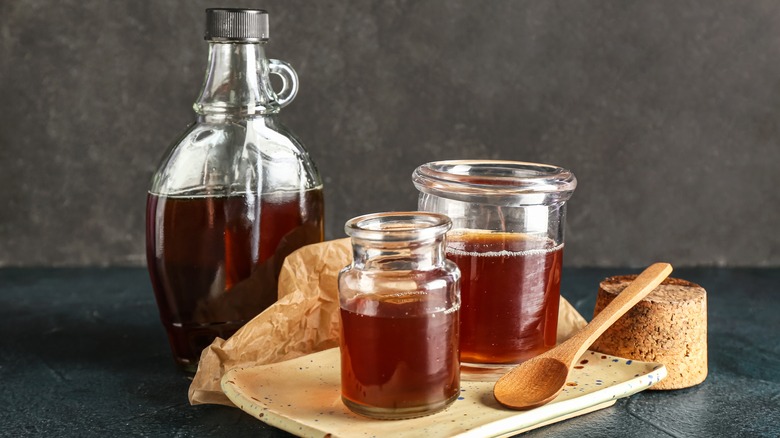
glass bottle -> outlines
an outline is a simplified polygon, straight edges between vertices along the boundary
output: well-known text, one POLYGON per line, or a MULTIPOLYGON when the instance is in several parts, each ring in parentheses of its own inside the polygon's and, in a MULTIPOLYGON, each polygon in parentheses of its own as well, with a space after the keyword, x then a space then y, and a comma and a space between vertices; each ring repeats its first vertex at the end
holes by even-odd
POLYGON ((383 419, 398 419, 424 416, 444 409, 458 397, 460 382, 458 351, 459 310, 460 304, 458 268, 444 256, 445 234, 452 224, 445 215, 420 212, 371 213, 346 222, 345 231, 351 238, 353 249, 353 262, 339 273, 339 295, 341 311, 341 344, 342 400, 349 409, 362 415, 383 419))
POLYGON ((297 74, 287 63, 265 57, 264 46, 268 39, 268 16, 265 11, 244 9, 206 9, 206 38, 209 45, 208 67, 200 95, 193 107, 198 118, 172 145, 153 176, 147 202, 147 262, 161 317, 176 361, 184 370, 195 371, 202 349, 218 337, 227 338, 246 322, 277 300, 277 277, 285 257, 300 246, 323 241, 323 198, 321 177, 303 145, 278 119, 279 110, 292 101, 298 90, 297 74), (275 93, 270 81, 271 73, 282 78, 282 89, 275 93))
POLYGON ((459 266, 462 274, 461 286, 462 294, 460 356, 465 374, 484 373, 486 369, 500 369, 524 361, 553 347, 556 341, 565 224, 566 204, 576 187, 576 178, 570 171, 553 165, 495 160, 457 160, 428 163, 417 168, 413 175, 413 182, 419 191, 418 206, 420 210, 446 214, 453 221, 453 230, 448 233, 447 256, 459 266))

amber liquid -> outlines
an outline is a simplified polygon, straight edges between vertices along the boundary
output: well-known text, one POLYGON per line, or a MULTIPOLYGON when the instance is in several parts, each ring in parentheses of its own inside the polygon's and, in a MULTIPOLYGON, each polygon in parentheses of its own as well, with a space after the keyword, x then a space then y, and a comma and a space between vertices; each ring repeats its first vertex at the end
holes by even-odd
POLYGON ((461 310, 460 359, 465 364, 512 364, 522 362, 555 346, 560 292, 560 282, 562 262, 562 245, 557 246, 550 240, 514 233, 458 230, 448 234, 447 257, 456 263, 461 271, 461 310))
POLYGON ((323 199, 321 190, 310 190, 303 193, 274 193, 260 196, 242 195, 223 197, 169 197, 150 194, 147 201, 147 262, 162 322, 167 332, 175 358, 182 367, 191 371, 195 369, 202 350, 217 337, 228 338, 247 321, 276 301, 278 278, 284 258, 299 247, 323 240, 323 199))
POLYGON ((429 311, 424 298, 397 300, 381 300, 357 298, 350 301, 347 308, 341 308, 341 321, 342 399, 353 411, 374 417, 390 419, 407 418, 429 414, 444 408, 458 396, 460 380, 458 356, 458 309, 429 311))

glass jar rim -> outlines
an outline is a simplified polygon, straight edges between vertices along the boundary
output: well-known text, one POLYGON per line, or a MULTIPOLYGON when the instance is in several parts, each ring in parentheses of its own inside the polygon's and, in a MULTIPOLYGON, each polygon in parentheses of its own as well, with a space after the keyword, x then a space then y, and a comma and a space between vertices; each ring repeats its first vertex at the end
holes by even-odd
POLYGON ((554 165, 527 162, 503 160, 445 160, 426 163, 418 167, 412 175, 413 182, 419 191, 445 198, 459 200, 466 202, 480 202, 503 205, 521 205, 544 204, 567 201, 577 186, 577 179, 570 170, 554 165))
POLYGON ((371 241, 384 242, 408 242, 433 239, 442 236, 453 226, 449 217, 443 214, 417 211, 402 211, 400 212, 384 212, 367 214, 353 218, 347 221, 344 228, 347 235, 352 238, 371 241))

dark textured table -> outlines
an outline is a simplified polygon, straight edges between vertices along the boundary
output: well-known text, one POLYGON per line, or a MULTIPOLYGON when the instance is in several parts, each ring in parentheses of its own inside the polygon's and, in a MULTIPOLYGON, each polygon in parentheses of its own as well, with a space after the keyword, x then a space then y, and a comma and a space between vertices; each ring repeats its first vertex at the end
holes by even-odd
MULTIPOLYGON (((144 269, 0 269, 0 436, 289 436, 236 409, 220 406, 189 406, 186 394, 190 380, 175 369, 158 316, 147 274, 144 269)), ((709 378, 697 387, 674 391, 646 391, 618 401, 614 407, 528 432, 525 437, 724 437, 780 437, 780 269, 678 269, 673 275, 701 284, 709 292, 709 378)), ((564 272, 563 292, 583 315, 591 317, 598 281, 606 276, 634 272, 620 269, 569 269, 564 272)))

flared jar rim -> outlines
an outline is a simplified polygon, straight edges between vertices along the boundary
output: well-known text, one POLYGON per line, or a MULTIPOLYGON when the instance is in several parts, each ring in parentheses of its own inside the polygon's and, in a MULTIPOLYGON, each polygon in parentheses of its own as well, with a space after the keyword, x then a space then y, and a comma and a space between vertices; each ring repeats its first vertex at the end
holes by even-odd
POLYGON ((523 205, 546 204, 564 202, 570 198, 577 185, 577 180, 574 174, 568 169, 554 165, 538 163, 506 160, 443 160, 426 163, 420 166, 415 170, 412 176, 413 183, 419 191, 440 197, 468 202, 477 202, 501 205, 523 205))
POLYGON ((344 230, 350 238, 380 242, 413 242, 434 239, 444 235, 452 226, 450 218, 443 214, 418 211, 401 211, 397 212, 384 212, 365 214, 346 221, 344 230))

